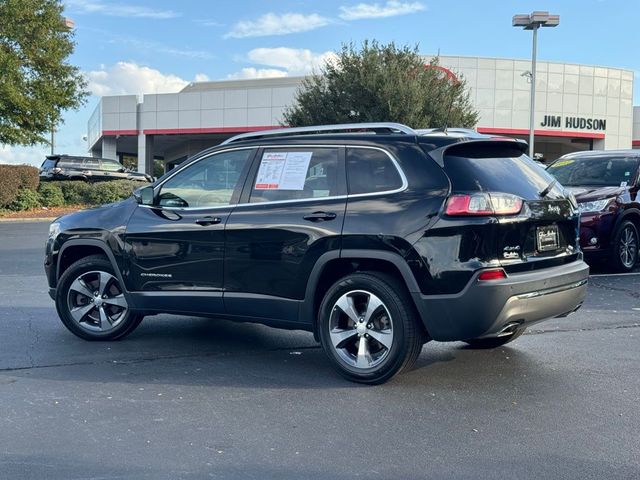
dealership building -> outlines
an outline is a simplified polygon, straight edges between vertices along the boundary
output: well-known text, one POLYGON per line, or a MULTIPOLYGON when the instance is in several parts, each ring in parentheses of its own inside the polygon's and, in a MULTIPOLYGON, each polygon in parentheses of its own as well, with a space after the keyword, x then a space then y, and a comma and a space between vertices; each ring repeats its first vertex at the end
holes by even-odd
MULTIPOLYGON (((88 123, 88 142, 91 155, 136 162, 140 171, 152 172, 154 159, 162 161, 168 170, 202 149, 218 144, 234 134, 279 127, 284 109, 293 103, 303 77, 285 77, 262 79, 201 82, 191 83, 178 93, 110 96, 102 97, 88 123)), ((640 107, 632 107, 633 71, 618 68, 538 61, 536 76, 535 151, 549 161, 563 154, 579 150, 640 148, 640 107)), ((440 65, 459 78, 464 78, 469 88, 472 101, 480 115, 476 128, 479 132, 528 139, 531 61, 480 57, 440 56, 440 65)))

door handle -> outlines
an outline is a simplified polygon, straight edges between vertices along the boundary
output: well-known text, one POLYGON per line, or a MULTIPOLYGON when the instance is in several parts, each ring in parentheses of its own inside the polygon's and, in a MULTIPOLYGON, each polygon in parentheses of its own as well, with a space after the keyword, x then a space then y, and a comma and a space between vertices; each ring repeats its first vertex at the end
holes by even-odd
POLYGON ((196 220, 195 223, 202 226, 215 225, 221 223, 221 218, 217 217, 207 216, 196 220))
POLYGON ((328 212, 318 211, 304 216, 303 219, 313 222, 327 221, 335 219, 337 217, 336 213, 332 212, 328 212))

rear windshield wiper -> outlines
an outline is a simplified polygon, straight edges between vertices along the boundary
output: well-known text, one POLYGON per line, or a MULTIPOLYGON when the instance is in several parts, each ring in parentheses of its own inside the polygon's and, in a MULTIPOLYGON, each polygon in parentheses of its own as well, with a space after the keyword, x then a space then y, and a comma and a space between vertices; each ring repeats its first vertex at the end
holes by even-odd
POLYGON ((543 190, 539 193, 540 197, 543 198, 547 196, 547 195, 553 188, 556 184, 557 183, 557 179, 554 178, 548 186, 543 190))

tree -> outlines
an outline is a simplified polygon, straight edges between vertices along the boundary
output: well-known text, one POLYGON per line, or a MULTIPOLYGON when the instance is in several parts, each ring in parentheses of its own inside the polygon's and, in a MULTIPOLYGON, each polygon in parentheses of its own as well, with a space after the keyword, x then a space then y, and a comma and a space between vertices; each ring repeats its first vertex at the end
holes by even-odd
POLYGON ((464 79, 439 66, 437 57, 426 66, 423 59, 418 53, 418 47, 398 47, 393 43, 382 45, 375 41, 365 41, 359 50, 352 44, 344 44, 335 58, 327 60, 318 72, 305 79, 296 95, 296 102, 285 110, 283 124, 290 126, 300 126, 360 122, 398 122, 417 128, 446 127, 473 127, 477 123, 478 115, 471 103, 464 79))
POLYGON ((84 103, 87 95, 85 81, 79 69, 66 62, 74 49, 73 32, 67 25, 62 15, 63 7, 59 0, 0 0, 0 144, 29 145, 48 142, 44 135, 53 129, 61 120, 61 114, 64 110, 77 108, 84 103))

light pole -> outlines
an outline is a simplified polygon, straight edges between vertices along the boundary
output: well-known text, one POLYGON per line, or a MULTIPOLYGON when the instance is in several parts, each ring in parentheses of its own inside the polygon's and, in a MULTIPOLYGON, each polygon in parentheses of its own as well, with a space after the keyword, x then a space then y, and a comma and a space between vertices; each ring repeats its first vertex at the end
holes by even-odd
POLYGON ((534 154, 535 107, 536 77, 537 36, 537 32, 540 27, 555 27, 559 25, 559 15, 551 15, 545 11, 535 11, 530 14, 524 14, 514 15, 512 19, 512 26, 517 27, 522 27, 526 30, 533 30, 533 36, 531 78, 530 107, 529 134, 529 154, 532 158, 534 154))

